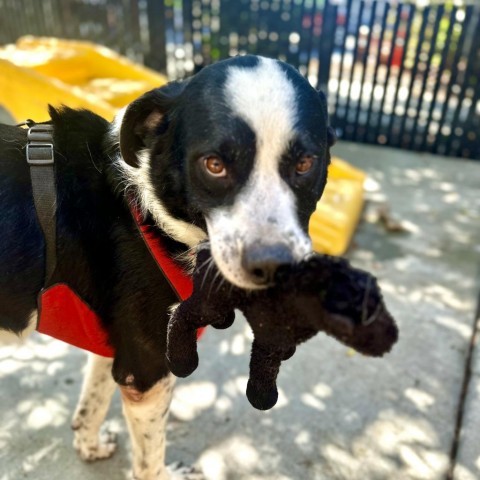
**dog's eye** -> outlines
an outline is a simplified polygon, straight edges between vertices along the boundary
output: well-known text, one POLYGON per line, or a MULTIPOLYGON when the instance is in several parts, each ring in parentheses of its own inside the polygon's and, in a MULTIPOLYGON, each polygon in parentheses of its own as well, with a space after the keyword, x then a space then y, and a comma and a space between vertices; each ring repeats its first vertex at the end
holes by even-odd
POLYGON ((303 175, 309 172, 313 166, 315 161, 315 156, 313 155, 303 155, 300 160, 296 163, 296 173, 300 175, 303 175))
POLYGON ((208 155, 203 158, 203 163, 205 168, 210 175, 217 177, 226 177, 227 171, 225 165, 221 158, 215 155, 208 155))

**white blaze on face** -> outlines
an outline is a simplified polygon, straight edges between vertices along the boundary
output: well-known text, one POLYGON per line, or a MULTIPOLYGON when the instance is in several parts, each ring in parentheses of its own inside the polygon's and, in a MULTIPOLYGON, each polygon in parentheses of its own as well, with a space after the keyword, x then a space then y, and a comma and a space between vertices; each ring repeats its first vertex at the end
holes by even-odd
POLYGON ((260 58, 260 64, 254 68, 231 67, 228 72, 224 95, 233 112, 245 121, 256 134, 256 155, 254 165, 247 183, 237 196, 232 206, 215 208, 208 216, 207 223, 211 246, 212 254, 222 274, 232 283, 245 288, 258 288, 248 277, 242 268, 241 261, 242 252, 245 247, 260 243, 268 245, 280 243, 289 247, 295 260, 301 260, 311 249, 310 240, 301 227, 297 215, 295 197, 291 189, 282 179, 279 172, 279 162, 293 136, 296 117, 296 96, 294 87, 285 73, 274 60, 260 58))

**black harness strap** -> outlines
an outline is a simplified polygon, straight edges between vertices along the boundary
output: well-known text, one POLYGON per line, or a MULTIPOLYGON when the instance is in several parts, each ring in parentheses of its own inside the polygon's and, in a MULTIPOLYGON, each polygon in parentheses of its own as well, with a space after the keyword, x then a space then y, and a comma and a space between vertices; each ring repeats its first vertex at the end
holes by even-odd
POLYGON ((28 142, 26 148, 26 159, 30 169, 33 197, 39 223, 43 232, 45 243, 46 266, 45 267, 45 286, 47 286, 51 278, 56 266, 56 190, 54 160, 53 137, 53 126, 45 124, 34 124, 32 122, 26 124, 30 127, 27 136, 28 142))

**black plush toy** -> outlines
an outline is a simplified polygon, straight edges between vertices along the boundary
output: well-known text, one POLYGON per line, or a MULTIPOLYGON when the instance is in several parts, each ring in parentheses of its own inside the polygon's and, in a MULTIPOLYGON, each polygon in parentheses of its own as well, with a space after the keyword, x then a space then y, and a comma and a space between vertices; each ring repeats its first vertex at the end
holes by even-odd
POLYGON ((198 367, 196 329, 208 325, 218 328, 227 328, 233 324, 235 308, 243 312, 254 333, 250 365, 250 375, 246 393, 251 404, 258 409, 265 410, 274 406, 278 397, 276 381, 281 362, 293 355, 297 345, 314 336, 321 330, 364 355, 380 356, 389 351, 398 338, 398 329, 393 319, 386 309, 376 280, 370 273, 351 267, 346 260, 324 255, 314 254, 299 264, 281 268, 277 273, 275 286, 263 290, 247 291, 236 287, 225 281, 220 281, 218 272, 211 261, 210 251, 204 247, 197 254, 197 267, 193 275, 194 289, 192 296, 179 305, 169 323, 166 358, 171 370, 176 376, 187 377, 198 367))

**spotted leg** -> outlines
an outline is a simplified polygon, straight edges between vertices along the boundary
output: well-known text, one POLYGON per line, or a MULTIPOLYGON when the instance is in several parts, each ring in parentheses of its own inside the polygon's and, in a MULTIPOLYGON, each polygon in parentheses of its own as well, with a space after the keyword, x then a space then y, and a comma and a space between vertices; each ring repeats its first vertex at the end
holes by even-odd
POLYGON ((204 480, 204 476, 193 468, 178 464, 167 467, 165 465, 166 433, 166 427, 175 379, 173 375, 169 374, 158 382, 149 391, 142 393, 130 386, 120 386, 123 405, 123 411, 129 430, 133 454, 133 480, 204 480))
POLYGON ((130 434, 133 453, 133 479, 138 480, 170 480, 170 475, 165 465, 166 431, 166 425, 174 383, 174 376, 170 374, 162 379, 146 392, 142 393, 130 386, 120 386, 124 414, 130 434))
POLYGON ((107 432, 100 435, 100 428, 106 416, 116 385, 111 375, 112 359, 89 353, 87 364, 87 369, 79 401, 74 414, 72 425, 74 432, 74 446, 83 460, 90 461, 107 458, 113 454, 116 446, 113 435, 107 432))

